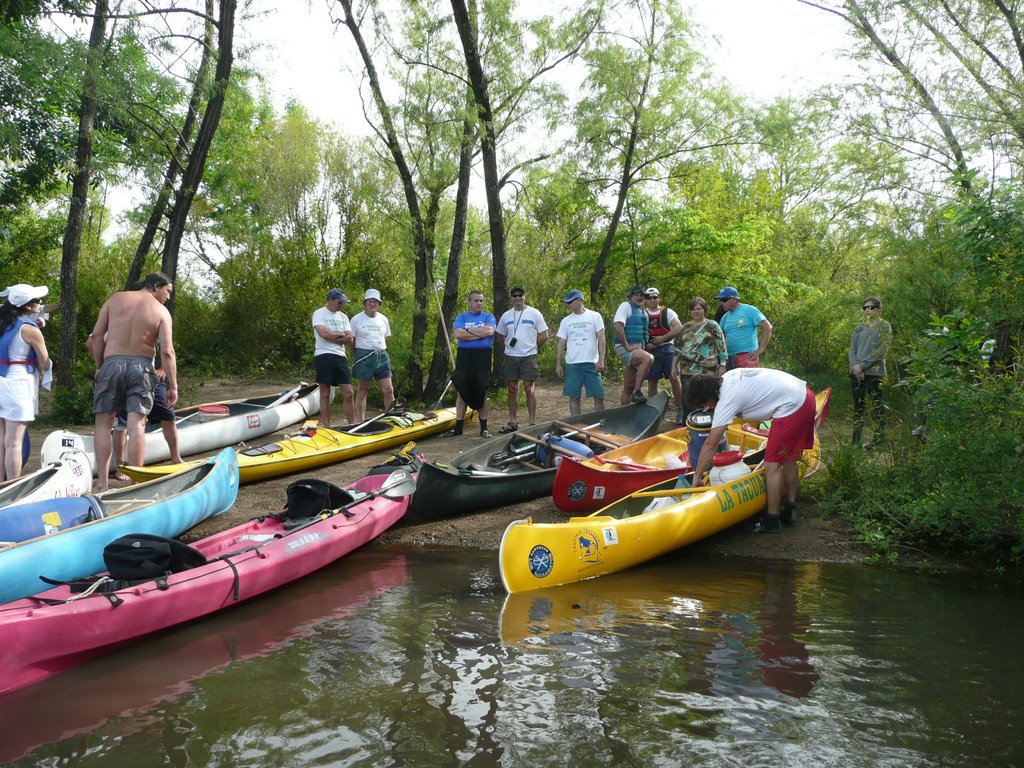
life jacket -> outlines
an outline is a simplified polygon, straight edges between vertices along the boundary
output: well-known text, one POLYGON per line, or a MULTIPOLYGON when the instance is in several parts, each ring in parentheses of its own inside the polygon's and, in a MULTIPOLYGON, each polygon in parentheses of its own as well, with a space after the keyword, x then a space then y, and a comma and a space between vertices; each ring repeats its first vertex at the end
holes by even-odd
POLYGON ((15 334, 20 333, 21 328, 26 325, 35 325, 31 319, 24 317, 20 317, 0 335, 0 376, 7 376, 12 365, 26 366, 25 370, 31 373, 35 373, 37 356, 35 351, 30 345, 27 359, 23 361, 10 361, 10 346, 15 337, 15 334))
POLYGON ((651 315, 649 311, 645 310, 647 314, 649 323, 649 332, 652 337, 656 338, 668 333, 670 329, 667 320, 667 307, 662 307, 657 314, 651 315))
POLYGON ((649 338, 649 322, 647 313, 645 308, 638 307, 630 302, 633 310, 631 315, 626 321, 624 325, 624 335, 628 343, 646 343, 649 338))

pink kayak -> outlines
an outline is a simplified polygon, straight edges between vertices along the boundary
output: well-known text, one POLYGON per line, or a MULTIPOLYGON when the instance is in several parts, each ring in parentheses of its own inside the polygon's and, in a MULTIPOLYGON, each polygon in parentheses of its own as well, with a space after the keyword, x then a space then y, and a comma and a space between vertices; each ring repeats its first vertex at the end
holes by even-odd
POLYGON ((258 518, 193 543, 192 547, 203 555, 208 562, 183 571, 111 591, 73 592, 70 585, 59 586, 37 595, 0 605, 0 692, 11 691, 75 667, 129 640, 213 613, 310 574, 375 538, 403 517, 415 486, 415 467, 406 465, 386 474, 370 474, 345 487, 353 501, 299 523, 272 516, 258 518))

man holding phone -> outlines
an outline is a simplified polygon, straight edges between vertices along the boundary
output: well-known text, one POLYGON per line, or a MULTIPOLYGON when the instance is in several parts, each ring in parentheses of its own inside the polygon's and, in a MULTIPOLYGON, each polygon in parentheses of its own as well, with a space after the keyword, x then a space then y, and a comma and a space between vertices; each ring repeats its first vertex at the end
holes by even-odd
POLYGON ((549 329, 540 311, 526 304, 524 287, 515 286, 511 291, 512 307, 502 315, 496 328, 496 336, 504 354, 503 373, 508 393, 509 422, 498 431, 508 434, 519 429, 517 421, 519 381, 523 381, 530 426, 536 423, 536 382, 540 374, 537 358, 539 350, 549 337, 549 329))

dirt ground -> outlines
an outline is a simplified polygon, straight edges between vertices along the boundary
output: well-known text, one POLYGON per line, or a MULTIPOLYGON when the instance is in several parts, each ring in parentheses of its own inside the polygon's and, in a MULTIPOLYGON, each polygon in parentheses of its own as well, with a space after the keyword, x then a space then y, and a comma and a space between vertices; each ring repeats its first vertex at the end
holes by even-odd
MULTIPOLYGON (((799 523, 786 527, 781 535, 749 535, 737 526, 690 547, 697 554, 710 557, 736 557, 816 562, 857 562, 868 554, 856 541, 852 529, 841 519, 821 515, 812 497, 802 492, 799 502, 799 523)), ((510 522, 530 516, 537 522, 556 522, 566 519, 548 497, 523 504, 503 507, 471 515, 428 523, 402 522, 376 539, 371 547, 398 548, 497 550, 504 530, 510 522)), ((287 486, 300 475, 292 475, 241 486, 235 506, 221 517, 201 523, 181 538, 189 542, 283 506, 287 486)), ((210 380, 186 386, 181 406, 284 390, 295 383, 278 380, 242 381, 230 380, 210 380)), ((477 424, 468 424, 464 436, 449 438, 434 436, 418 443, 421 451, 428 456, 446 460, 482 441, 477 424)), ((315 476, 342 486, 359 478, 372 466, 388 458, 385 452, 317 469, 315 476)), ((538 385, 538 422, 565 417, 568 413, 568 401, 561 393, 561 382, 541 380, 538 385)), ((50 428, 31 429, 33 455, 26 472, 39 467, 39 449, 50 428)), ((488 427, 494 435, 508 419, 507 406, 492 404, 488 427)), ((671 406, 662 423, 662 431, 674 428, 674 410, 671 406)), ((525 403, 520 402, 519 421, 524 427, 527 421, 525 403)), ((609 385, 607 403, 614 403, 619 390, 609 385)), ((380 412, 370 407, 367 416, 380 412)), ((78 427, 76 431, 90 431, 89 427, 78 427)), ((271 435, 260 442, 272 442, 271 435)))

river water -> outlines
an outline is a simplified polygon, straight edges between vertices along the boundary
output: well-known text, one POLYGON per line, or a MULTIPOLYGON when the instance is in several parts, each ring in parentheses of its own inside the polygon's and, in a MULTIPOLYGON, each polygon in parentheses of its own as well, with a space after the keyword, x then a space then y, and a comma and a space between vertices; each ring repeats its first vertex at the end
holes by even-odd
POLYGON ((681 552, 632 571, 562 588, 505 598, 493 553, 394 553, 366 550, 294 586, 216 617, 137 643, 36 686, 0 698, 0 763, 28 766, 470 766, 1024 766, 1024 619, 1019 585, 990 577, 930 576, 871 567, 701 560, 681 552))

